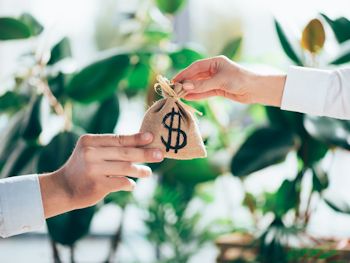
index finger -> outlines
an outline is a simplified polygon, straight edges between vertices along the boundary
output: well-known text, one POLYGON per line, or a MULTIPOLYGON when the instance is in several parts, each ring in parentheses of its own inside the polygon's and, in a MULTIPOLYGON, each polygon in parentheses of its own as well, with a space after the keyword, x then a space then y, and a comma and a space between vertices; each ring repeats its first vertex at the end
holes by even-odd
POLYGON ((208 77, 211 75, 211 63, 212 65, 211 59, 203 59, 192 63, 192 64, 183 70, 179 73, 173 78, 173 82, 181 82, 185 80, 190 80, 208 77))
POLYGON ((103 134, 85 134, 80 138, 79 142, 85 146, 96 147, 108 147, 112 146, 117 147, 126 147, 131 146, 129 147, 145 146, 153 141, 153 135, 148 132, 144 133, 138 133, 130 135, 103 134))

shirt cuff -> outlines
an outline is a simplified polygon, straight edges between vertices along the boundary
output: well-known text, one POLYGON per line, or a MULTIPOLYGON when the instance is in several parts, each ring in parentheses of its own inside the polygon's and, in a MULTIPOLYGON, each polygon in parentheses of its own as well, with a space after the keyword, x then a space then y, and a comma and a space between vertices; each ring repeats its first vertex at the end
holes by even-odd
POLYGON ((17 176, 0 180, 0 237, 6 237, 19 234, 30 231, 40 230, 45 225, 45 220, 42 202, 39 180, 38 175, 34 174, 33 175, 17 176))
POLYGON ((328 89, 331 85, 332 79, 332 75, 330 71, 300 67, 293 67, 295 66, 289 68, 283 94, 281 105, 280 109, 305 113, 313 115, 323 116, 328 89))

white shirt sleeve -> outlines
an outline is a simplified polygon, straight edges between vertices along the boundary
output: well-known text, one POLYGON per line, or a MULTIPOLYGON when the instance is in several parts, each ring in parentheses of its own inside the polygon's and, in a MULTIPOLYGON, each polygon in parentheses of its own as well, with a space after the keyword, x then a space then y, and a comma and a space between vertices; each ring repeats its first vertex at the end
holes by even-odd
POLYGON ((346 68, 335 70, 322 70, 310 68, 298 67, 290 67, 287 74, 287 78, 282 98, 281 109, 305 113, 320 116, 326 116, 341 119, 350 119, 350 68, 346 68))
POLYGON ((0 180, 0 237, 8 237, 14 235, 20 234, 25 232, 39 230, 44 226, 45 221, 38 175, 27 175, 23 176, 19 176, 3 179, 0 180))

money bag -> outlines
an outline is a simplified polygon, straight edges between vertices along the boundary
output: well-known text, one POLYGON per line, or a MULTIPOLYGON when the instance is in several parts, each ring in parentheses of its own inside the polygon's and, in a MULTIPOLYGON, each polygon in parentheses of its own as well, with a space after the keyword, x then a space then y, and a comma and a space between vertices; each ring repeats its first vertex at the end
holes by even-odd
POLYGON ((143 132, 150 132, 153 134, 154 138, 153 142, 145 147, 150 148, 157 148, 162 150, 165 158, 180 159, 186 159, 203 158, 207 156, 206 150, 197 125, 194 114, 199 112, 179 99, 184 96, 186 92, 182 88, 182 84, 172 84, 165 78, 161 76, 157 77, 158 82, 155 86, 156 91, 160 89, 163 99, 157 101, 149 108, 145 114, 140 131, 143 132))

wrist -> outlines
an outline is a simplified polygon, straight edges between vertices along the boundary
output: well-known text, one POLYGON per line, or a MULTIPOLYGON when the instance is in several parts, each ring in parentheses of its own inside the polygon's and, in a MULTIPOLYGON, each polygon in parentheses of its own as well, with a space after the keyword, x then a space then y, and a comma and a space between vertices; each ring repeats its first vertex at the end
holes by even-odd
POLYGON ((45 216, 47 218, 75 209, 74 201, 70 190, 68 186, 64 177, 64 172, 61 168, 60 170, 50 173, 39 175, 39 179, 43 204, 45 216))
POLYGON ((286 75, 255 75, 254 77, 250 78, 250 80, 247 88, 249 91, 251 99, 251 103, 256 103, 264 105, 271 106, 280 107, 281 103, 286 79, 286 75))

